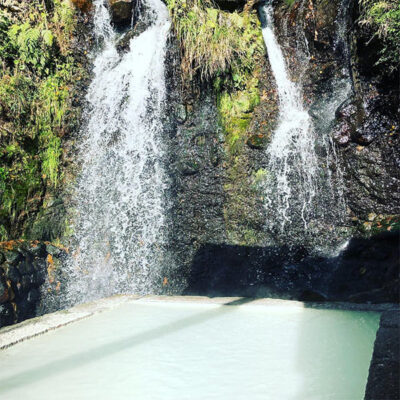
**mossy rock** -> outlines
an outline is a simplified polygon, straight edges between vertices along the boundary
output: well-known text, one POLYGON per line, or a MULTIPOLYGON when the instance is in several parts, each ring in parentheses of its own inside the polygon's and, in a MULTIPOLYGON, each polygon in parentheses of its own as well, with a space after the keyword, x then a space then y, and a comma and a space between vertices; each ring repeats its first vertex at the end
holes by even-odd
POLYGON ((250 148, 255 149, 265 149, 267 146, 269 142, 269 138, 265 135, 261 134, 253 134, 255 135, 251 135, 247 140, 247 144, 250 148))

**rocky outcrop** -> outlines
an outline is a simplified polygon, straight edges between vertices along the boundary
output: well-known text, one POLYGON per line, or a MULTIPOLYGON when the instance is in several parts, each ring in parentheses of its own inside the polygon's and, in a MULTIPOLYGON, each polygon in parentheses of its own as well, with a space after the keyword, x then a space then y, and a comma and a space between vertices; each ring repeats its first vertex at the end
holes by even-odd
MULTIPOLYGON (((168 107, 169 113, 167 126, 170 154, 168 162, 171 179, 171 214, 173 252, 177 267, 170 272, 169 281, 173 282, 189 280, 188 293, 218 293, 228 295, 233 287, 241 295, 254 295, 258 293, 257 279, 263 289, 259 293, 309 299, 317 293, 322 298, 361 301, 368 301, 368 291, 372 292, 371 301, 395 301, 397 294, 394 286, 398 279, 392 256, 388 267, 381 264, 381 257, 389 245, 393 254, 393 238, 380 234, 397 229, 400 200, 396 189, 398 169, 394 148, 397 138, 383 134, 388 122, 393 123, 393 106, 378 108, 379 96, 374 99, 371 92, 364 91, 355 97, 354 70, 362 67, 352 67, 352 46, 347 27, 356 28, 352 0, 325 2, 302 0, 289 5, 287 1, 275 1, 275 23, 279 41, 285 54, 292 79, 303 87, 304 101, 313 119, 316 131, 338 142, 337 163, 332 163, 331 169, 343 171, 344 198, 349 207, 343 221, 334 221, 338 229, 335 238, 339 243, 353 234, 376 239, 354 239, 342 257, 313 258, 309 248, 314 245, 332 246, 330 241, 332 226, 319 226, 319 233, 298 246, 292 246, 291 241, 296 233, 289 230, 284 240, 276 240, 275 232, 266 230, 265 198, 262 185, 267 174, 267 149, 277 118, 277 102, 274 78, 266 57, 259 62, 261 69, 259 80, 260 103, 245 116, 251 121, 244 135, 244 142, 230 146, 229 133, 225 132, 218 109, 218 92, 208 83, 194 80, 188 88, 182 85, 179 64, 180 53, 175 41, 171 39, 167 68, 168 107), (361 260, 356 260, 356 247, 361 260), (330 278, 330 287, 325 286, 330 278)), ((318 148, 318 157, 325 160, 326 154, 318 148)))
POLYGON ((60 292, 61 286, 58 268, 61 262, 66 256, 66 249, 53 245, 49 242, 27 241, 20 240, 0 243, 0 327, 10 325, 36 316, 41 313, 40 304, 44 297, 54 295, 60 292))
POLYGON ((360 225, 367 221, 370 213, 380 214, 383 216, 400 215, 400 199, 398 194, 400 158, 396 149, 399 145, 399 111, 398 73, 390 74, 389 71, 374 65, 378 59, 380 49, 376 40, 371 41, 371 34, 364 32, 357 22, 359 8, 356 1, 348 0, 337 0, 329 2, 320 2, 304 0, 294 2, 291 7, 282 1, 277 1, 275 16, 280 41, 286 53, 293 80, 302 82, 305 100, 309 105, 316 129, 330 129, 330 134, 338 147, 338 167, 343 170, 345 200, 348 206, 348 220, 360 225), (333 103, 331 112, 337 114, 330 127, 324 126, 324 122, 319 116, 322 104, 326 105, 328 101, 333 103), (335 98, 342 100, 335 106, 334 102, 335 98))

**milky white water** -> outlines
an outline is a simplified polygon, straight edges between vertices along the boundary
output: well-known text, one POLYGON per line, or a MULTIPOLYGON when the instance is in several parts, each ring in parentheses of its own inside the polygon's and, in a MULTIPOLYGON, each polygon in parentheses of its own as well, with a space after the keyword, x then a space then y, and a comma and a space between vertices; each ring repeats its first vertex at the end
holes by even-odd
POLYGON ((81 133, 80 155, 82 160, 82 171, 77 183, 74 198, 75 205, 72 228, 74 232, 72 256, 68 267, 69 283, 68 292, 69 304, 122 292, 142 293, 151 291, 155 281, 161 281, 160 269, 163 262, 166 231, 165 211, 166 205, 165 192, 168 182, 163 168, 164 152, 161 122, 165 97, 164 64, 166 45, 170 24, 167 8, 160 0, 144 0, 147 13, 147 30, 130 41, 130 49, 126 54, 119 55, 116 45, 118 37, 111 25, 109 13, 102 0, 96 0, 94 21, 97 50, 94 61, 94 76, 87 95, 88 106, 86 111, 88 121, 81 133))
POLYGON ((375 313, 309 309, 298 306, 266 305, 224 306, 212 304, 158 303, 131 303, 16 345, 0 352, 0 396, 2 400, 26 399, 33 400, 45 399, 62 400, 80 399, 113 400, 123 399, 160 400, 363 400, 368 372, 380 314, 375 313))

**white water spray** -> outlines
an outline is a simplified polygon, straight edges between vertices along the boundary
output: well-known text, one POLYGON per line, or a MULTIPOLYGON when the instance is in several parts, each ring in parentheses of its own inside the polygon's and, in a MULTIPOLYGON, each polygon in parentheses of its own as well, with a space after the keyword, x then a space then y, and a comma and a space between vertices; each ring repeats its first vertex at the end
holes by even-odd
POLYGON ((166 203, 165 190, 169 182, 163 169, 164 149, 161 120, 165 98, 164 64, 167 40, 170 24, 167 8, 160 0, 144 0, 149 13, 147 30, 131 40, 129 52, 122 55, 118 53, 116 45, 117 35, 112 28, 109 13, 102 0, 95 0, 95 35, 100 48, 94 62, 94 77, 88 92, 88 122, 81 133, 83 140, 80 150, 82 161, 82 171, 77 182, 75 198, 74 235, 75 248, 69 264, 68 292, 69 302, 75 303, 125 292, 147 293, 152 291, 154 282, 161 280, 160 273, 164 255, 166 236, 166 220, 165 213, 166 203))
POLYGON ((303 106, 301 91, 289 78, 283 54, 274 34, 273 27, 272 6, 266 5, 261 8, 263 23, 263 35, 267 50, 270 63, 276 82, 279 98, 279 122, 267 151, 269 160, 268 170, 270 177, 267 187, 267 209, 272 214, 276 213, 281 223, 282 230, 286 223, 291 223, 294 215, 298 213, 306 227, 312 208, 313 200, 316 194, 316 178, 318 170, 318 162, 315 150, 315 134, 310 116, 303 106))

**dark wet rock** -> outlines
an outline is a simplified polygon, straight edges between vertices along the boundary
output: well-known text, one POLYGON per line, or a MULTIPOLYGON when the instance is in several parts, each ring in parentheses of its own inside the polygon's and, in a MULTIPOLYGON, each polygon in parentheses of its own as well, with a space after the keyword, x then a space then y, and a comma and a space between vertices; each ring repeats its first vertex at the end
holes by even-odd
POLYGON ((33 265, 36 271, 37 272, 44 271, 46 268, 46 263, 47 253, 45 253, 43 257, 38 258, 33 261, 33 265))
POLYGON ((121 52, 128 52, 130 47, 130 41, 136 36, 134 31, 133 28, 122 35, 117 42, 116 46, 118 51, 121 52))
POLYGON ((348 144, 352 138, 355 139, 358 126, 363 122, 365 115, 361 102, 358 100, 348 99, 340 105, 336 112, 336 127, 333 133, 333 136, 336 142, 341 145, 348 144))
POLYGON ((21 275, 16 267, 11 265, 5 265, 5 274, 7 278, 8 279, 15 285, 16 285, 20 282, 21 276, 21 275))
POLYGON ((117 43, 116 46, 119 53, 124 53, 128 52, 130 48, 130 44, 132 39, 138 36, 142 33, 148 28, 149 24, 148 20, 144 17, 143 19, 139 19, 134 25, 133 28, 130 29, 126 32, 122 34, 117 43))
POLYGON ((29 227, 26 231, 26 237, 38 240, 54 241, 62 236, 65 230, 65 223, 66 207, 63 198, 57 196, 56 198, 50 199, 43 205, 33 221, 29 221, 29 227))
POLYGON ((322 302, 327 301, 327 296, 315 290, 310 289, 304 291, 300 294, 299 299, 300 301, 309 302, 322 302))
POLYGON ((32 262, 32 257, 27 256, 24 260, 19 263, 17 267, 21 275, 30 275, 34 273, 35 271, 35 269, 32 262))
POLYGON ((35 287, 39 287, 46 282, 46 273, 45 269, 41 269, 41 270, 35 272, 31 277, 32 280, 31 281, 33 286, 35 287))
POLYGON ((368 381, 366 389, 365 400, 396 400, 400 399, 400 326, 398 322, 400 319, 400 310, 395 310, 382 313, 380 326, 376 338, 372 360, 370 365, 368 381))
POLYGON ((39 291, 35 288, 32 288, 28 293, 27 298, 27 302, 30 303, 35 303, 39 300, 40 296, 40 295, 39 291))
POLYGON ((179 164, 178 168, 181 174, 188 176, 196 174, 200 171, 201 165, 199 160, 195 158, 187 158, 183 160, 179 164))
POLYGON ((109 0, 109 3, 111 12, 112 20, 115 25, 119 27, 128 26, 131 24, 133 16, 134 7, 137 1, 133 0, 109 0))
POLYGON ((9 303, 3 303, 5 304, 0 304, 0 327, 10 325, 16 322, 16 319, 13 306, 9 303))
POLYGON ((11 251, 7 251, 4 253, 3 254, 6 260, 6 262, 12 265, 16 265, 22 258, 22 254, 18 251, 14 250, 9 250, 11 251))
POLYGON ((33 274, 31 275, 23 275, 21 278, 21 285, 22 291, 27 292, 31 289, 30 288, 34 286, 34 276, 33 274))
POLYGON ((10 300, 10 295, 7 284, 6 284, 5 280, 1 277, 0 278, 0 304, 2 304, 10 300))
POLYGON ((265 149, 267 146, 269 142, 269 138, 267 136, 260 134, 256 135, 253 135, 249 137, 247 141, 247 145, 251 148, 256 149, 265 149))
POLYGON ((16 242, 7 242, 0 246, 0 255, 5 255, 11 251, 7 250, 13 244, 13 252, 19 253, 20 257, 18 264, 6 262, 1 264, 0 273, 0 327, 34 317, 40 314, 45 310, 49 312, 59 308, 59 303, 55 309, 49 305, 41 299, 40 292, 44 293, 48 296, 53 296, 57 298, 60 288, 61 272, 58 267, 66 254, 64 250, 48 243, 43 243, 36 241, 20 241, 16 242), (45 309, 43 303, 47 304, 45 309))
POLYGON ((176 117, 177 121, 179 124, 183 124, 186 121, 187 117, 187 113, 186 108, 184 104, 179 104, 176 109, 176 117))
POLYGON ((42 243, 38 242, 31 242, 31 243, 28 248, 29 253, 33 256, 36 257, 40 257, 44 255, 46 251, 46 245, 42 243))
POLYGON ((396 302, 400 299, 399 287, 399 268, 400 250, 398 245, 400 237, 398 232, 389 232, 373 236, 369 239, 355 238, 351 240, 347 248, 341 255, 334 274, 330 279, 330 292, 335 294, 335 299, 344 299, 356 302, 396 302))
POLYGON ((389 311, 382 314, 381 319, 381 326, 384 328, 395 328, 399 330, 400 330, 400 313, 397 311, 389 311))
POLYGON ((347 248, 335 257, 315 257, 302 247, 255 247, 206 244, 198 250, 191 265, 186 294, 196 295, 217 296, 275 297, 307 301, 340 301, 380 303, 396 303, 400 297, 399 272, 399 232, 375 236, 369 239, 352 239, 347 248))

